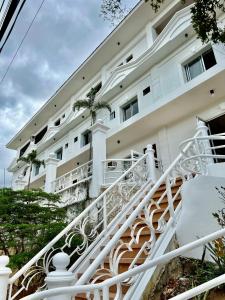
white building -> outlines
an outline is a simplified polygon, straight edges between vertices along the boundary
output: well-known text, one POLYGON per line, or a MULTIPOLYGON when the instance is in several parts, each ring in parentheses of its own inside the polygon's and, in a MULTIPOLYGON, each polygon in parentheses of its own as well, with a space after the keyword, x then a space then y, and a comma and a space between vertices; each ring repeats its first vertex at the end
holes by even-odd
MULTIPOLYGON (((207 175, 217 175, 217 183, 222 184, 224 180, 219 164, 225 152, 224 148, 218 148, 222 141, 212 137, 210 145, 207 136, 225 132, 225 87, 224 83, 225 69, 225 46, 220 44, 211 44, 203 45, 196 35, 191 24, 190 4, 194 1, 186 1, 185 7, 177 0, 167 0, 157 14, 150 9, 149 3, 141 2, 136 7, 75 72, 41 109, 30 120, 6 146, 17 151, 17 156, 8 168, 13 174, 13 189, 25 188, 28 179, 27 166, 17 160, 21 155, 25 155, 33 149, 37 150, 39 159, 44 159, 47 167, 39 169, 34 167, 30 186, 37 188, 45 186, 45 190, 63 194, 62 200, 65 205, 71 204, 84 198, 82 185, 85 180, 90 180, 90 197, 95 198, 102 192, 101 188, 109 186, 140 158, 147 151, 148 158, 146 164, 149 168, 152 182, 156 182, 164 171, 167 177, 162 178, 155 190, 150 190, 151 198, 164 181, 168 189, 168 177, 178 166, 175 159, 180 152, 179 144, 185 140, 194 136, 198 127, 203 139, 189 140, 197 145, 182 164, 187 163, 191 156, 192 162, 184 169, 190 172, 184 175, 185 180, 194 174, 207 175), (107 101, 111 106, 112 110, 111 114, 104 110, 99 112, 97 118, 102 120, 91 127, 93 138, 93 162, 89 164, 89 137, 88 132, 91 123, 88 111, 73 111, 73 104, 79 99, 84 99, 91 88, 96 86, 100 87, 95 101, 107 101), (89 168, 92 164, 92 174, 89 168)), ((87 265, 84 261, 74 267, 73 272, 86 274, 87 265)), ((193 240, 193 235, 183 240, 183 229, 180 229, 180 244, 193 240)), ((141 282, 143 291, 152 274, 149 275, 141 282)), ((88 282, 86 275, 77 282, 83 284, 88 282)), ((225 22, 225 15, 221 14, 219 20, 222 26, 225 22)), ((168 244, 168 239, 159 252, 163 254, 168 244)), ((95 249, 88 257, 98 255, 99 249, 95 249)), ((137 288, 130 299, 138 299, 137 288)), ((107 221, 104 225, 109 232, 116 231, 114 227, 107 228, 107 221)), ((205 229, 207 234, 214 227, 210 225, 205 229)), ((173 195, 167 189, 168 202, 173 195)), ((90 209, 98 209, 94 205, 90 209)), ((190 228, 190 236, 194 231, 190 228)), ((188 193, 184 191, 183 198, 188 193)), ((174 212, 169 209, 171 216, 174 212)), ((193 220, 192 228, 196 225, 193 220)), ((103 245, 107 244, 105 239, 103 245)), ((121 206, 117 207, 122 211, 121 206)))
MULTIPOLYGON (((9 171, 13 173, 13 187, 17 188, 27 184, 26 166, 17 162, 17 158, 28 153, 33 146, 38 151, 38 158, 47 160, 50 154, 55 153, 58 159, 56 177, 61 176, 88 161, 88 142, 87 131, 90 126, 90 119, 87 111, 73 112, 73 105, 76 100, 85 98, 90 88, 102 84, 96 100, 108 101, 112 108, 111 116, 107 111, 102 111, 97 115, 109 129, 106 134, 107 159, 112 158, 128 158, 132 149, 142 153, 148 144, 155 145, 157 156, 162 162, 164 169, 170 164, 178 152, 178 146, 181 141, 193 135, 196 128, 196 118, 203 120, 209 124, 212 133, 216 133, 218 124, 223 123, 223 115, 225 111, 225 94, 223 82, 225 63, 224 56, 225 50, 223 45, 203 45, 197 38, 192 28, 189 7, 185 8, 176 1, 167 1, 167 5, 157 14, 150 10, 148 3, 138 5, 128 17, 111 33, 95 51, 52 97, 30 120, 6 146, 11 149, 17 150, 17 156, 9 167, 9 171), (29 142, 34 136, 34 146, 29 142)), ((32 187, 41 187, 48 184, 47 180, 54 180, 54 177, 46 179, 46 169, 34 169, 32 176, 32 187)), ((221 23, 225 17, 221 16, 221 23)), ((225 129, 219 128, 222 133, 225 129)))

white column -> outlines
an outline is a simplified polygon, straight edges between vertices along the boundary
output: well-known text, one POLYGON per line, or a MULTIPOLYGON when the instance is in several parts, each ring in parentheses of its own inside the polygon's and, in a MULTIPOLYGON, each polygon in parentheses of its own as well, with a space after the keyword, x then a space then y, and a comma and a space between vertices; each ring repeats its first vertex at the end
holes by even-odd
POLYGON ((7 295, 7 291, 9 282, 9 277, 11 273, 12 273, 10 268, 6 267, 8 265, 9 261, 9 257, 7 256, 2 255, 1 257, 0 255, 0 299, 2 300, 6 300, 7 295))
POLYGON ((45 189, 45 192, 49 193, 54 192, 53 190, 52 181, 54 181, 56 179, 57 165, 59 161, 56 157, 55 153, 50 153, 49 156, 49 158, 45 161, 46 169, 45 189))
POLYGON ((101 78, 102 86, 107 80, 107 69, 105 65, 104 65, 101 70, 101 78))
POLYGON ((146 36, 148 48, 150 48, 153 44, 156 38, 157 38, 157 34, 155 29, 153 27, 151 23, 150 23, 146 25, 146 30, 145 28, 146 34, 146 36))
POLYGON ((90 197, 93 198, 98 197, 100 192, 101 186, 103 183, 103 161, 106 160, 106 133, 109 128, 108 127, 104 125, 102 120, 98 120, 90 129, 92 132, 92 144, 93 154, 92 158, 93 164, 92 178, 90 188, 90 197))
MULTIPOLYGON (((62 252, 55 255, 54 255, 52 263, 56 270, 52 272, 51 271, 45 279, 45 281, 49 290, 62 287, 68 287, 75 283, 75 277, 73 273, 69 271, 67 271, 67 266, 68 266, 70 262, 70 258, 66 253, 62 252)), ((51 300, 71 300, 73 296, 67 295, 58 295, 60 296, 55 296, 49 297, 46 299, 51 300)))
POLYGON ((148 154, 147 157, 147 161, 148 175, 149 179, 151 179, 154 184, 157 180, 156 169, 155 165, 155 161, 154 152, 155 152, 151 144, 148 144, 147 147, 147 149, 146 153, 148 154))
POLYGON ((23 190, 27 184, 27 180, 24 180, 24 176, 20 175, 19 175, 17 179, 14 181, 13 186, 12 185, 13 190, 23 190))
MULTIPOLYGON (((201 132, 200 136, 205 137, 209 136, 209 130, 204 121, 198 120, 197 123, 197 130, 201 132)), ((207 154, 212 155, 212 150, 210 149, 211 145, 209 140, 205 139, 206 140, 200 140, 199 145, 203 145, 204 147, 204 153, 207 154)), ((214 162, 213 158, 208 157, 210 158, 207 159, 209 165, 210 164, 214 164, 214 162)))

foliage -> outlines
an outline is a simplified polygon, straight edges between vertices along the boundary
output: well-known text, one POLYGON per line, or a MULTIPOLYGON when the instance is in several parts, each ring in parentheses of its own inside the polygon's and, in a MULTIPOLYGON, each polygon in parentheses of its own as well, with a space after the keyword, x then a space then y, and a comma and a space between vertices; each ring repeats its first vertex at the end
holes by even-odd
POLYGON ((104 109, 109 110, 107 111, 111 112, 111 107, 107 102, 103 101, 95 101, 96 93, 97 95, 98 89, 93 87, 87 95, 87 99, 81 100, 77 100, 74 104, 73 108, 78 110, 78 111, 83 108, 84 108, 88 109, 91 117, 91 125, 93 125, 96 121, 96 117, 97 111, 104 109))
MULTIPOLYGON (((221 28, 218 24, 217 19, 219 12, 225 12, 225 2, 222 0, 195 0, 194 5, 191 9, 192 17, 192 21, 193 27, 197 34, 198 38, 204 43, 211 41, 215 43, 221 42, 224 43, 225 41, 225 28, 221 28)), ((112 1, 108 0, 102 0, 101 12, 104 18, 113 22, 116 16, 120 16, 120 17, 124 16, 123 0, 116 0, 112 1)), ((158 11, 165 0, 142 0, 146 2, 149 2, 153 10, 156 12, 158 11)), ((182 3, 185 4, 186 0, 181 0, 182 3)))
POLYGON ((66 209, 59 208, 57 204, 59 200, 58 196, 54 194, 49 194, 39 190, 32 190, 14 191, 10 189, 0 189, 0 248, 4 254, 10 256, 10 264, 13 269, 18 269, 28 261, 61 231, 65 227, 66 209))
POLYGON ((32 150, 26 157, 21 156, 18 160, 17 158, 17 162, 22 161, 29 165, 29 176, 27 188, 29 191, 30 185, 31 176, 33 165, 34 165, 39 168, 42 164, 45 168, 45 164, 44 160, 38 160, 37 158, 37 154, 36 150, 32 150))

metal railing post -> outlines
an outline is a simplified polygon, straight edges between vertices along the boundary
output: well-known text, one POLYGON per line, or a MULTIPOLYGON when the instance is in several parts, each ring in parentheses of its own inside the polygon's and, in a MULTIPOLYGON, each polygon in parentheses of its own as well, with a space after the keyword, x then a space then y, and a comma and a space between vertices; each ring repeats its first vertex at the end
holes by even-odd
POLYGON ((170 215, 171 218, 174 218, 175 211, 174 213, 173 199, 171 187, 170 183, 169 174, 166 179, 166 192, 167 196, 168 204, 170 215))
POLYGON ((8 287, 9 283, 9 276, 12 272, 10 268, 6 267, 8 265, 9 261, 9 257, 4 255, 3 255, 1 256, 0 257, 0 299, 2 300, 6 300, 8 287))
POLYGON ((151 179, 154 184, 157 180, 156 170, 155 163, 155 159, 154 154, 155 152, 152 145, 150 144, 148 144, 147 147, 147 152, 146 150, 147 155, 147 159, 146 159, 148 171, 148 175, 149 179, 151 179))
MULTIPOLYGON (((54 266, 56 270, 52 272, 51 271, 45 279, 45 280, 49 290, 62 287, 66 287, 70 286, 74 283, 75 279, 74 274, 66 269, 70 262, 70 258, 66 253, 60 252, 62 253, 57 253, 53 258, 53 266, 54 266)), ((47 300, 71 300, 72 298, 71 296, 67 294, 68 295, 63 295, 48 297, 47 300)))

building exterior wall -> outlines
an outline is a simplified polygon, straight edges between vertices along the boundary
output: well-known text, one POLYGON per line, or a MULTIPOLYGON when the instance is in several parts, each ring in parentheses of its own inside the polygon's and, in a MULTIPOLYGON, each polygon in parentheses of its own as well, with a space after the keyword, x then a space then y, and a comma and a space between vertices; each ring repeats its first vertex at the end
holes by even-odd
MULTIPOLYGON (((126 45, 121 44, 121 50, 106 64, 79 90, 75 90, 67 100, 62 108, 55 107, 51 117, 45 120, 45 126, 48 126, 48 131, 42 140, 37 145, 38 158, 47 160, 50 154, 55 152, 62 147, 63 151, 63 158, 58 163, 57 176, 60 176, 88 160, 89 145, 82 146, 82 135, 90 126, 91 122, 87 111, 73 112, 73 105, 76 100, 85 98, 89 90, 101 81, 103 86, 96 98, 108 102, 115 113, 115 118, 111 120, 108 112, 104 111, 99 112, 97 118, 103 120, 104 124, 110 128, 107 133, 107 158, 123 158, 129 155, 131 149, 142 152, 147 144, 156 144, 157 153, 165 169, 179 152, 178 146, 181 141, 194 135, 196 126, 196 116, 206 119, 217 115, 225 110, 225 93, 216 94, 213 102, 208 91, 214 87, 214 81, 225 69, 225 63, 224 59, 225 47, 221 45, 212 46, 217 62, 215 66, 188 82, 184 70, 184 65, 191 57, 195 57, 210 45, 203 45, 196 37, 190 24, 190 11, 186 9, 177 12, 158 37, 152 24, 159 24, 160 15, 155 16, 155 21, 147 23, 145 27, 140 29, 139 33, 126 45), (135 97, 138 99, 139 113, 123 122, 123 106, 135 97), (143 91, 149 86, 151 91, 144 96, 143 91), (126 64, 126 59, 132 54, 132 60, 126 64), (55 122, 60 119, 60 125, 55 127, 55 122), (77 136, 78 140, 74 141, 77 136)), ((42 167, 36 177, 33 169, 32 180, 36 186, 41 186, 44 182, 45 171, 42 167)), ((19 176, 23 174, 24 166, 17 167, 15 161, 9 168, 13 173, 13 183, 19 176)), ((17 150, 19 157, 20 145, 17 150)), ((166 11, 162 11, 162 18, 166 11)), ((224 22, 223 15, 220 22, 224 22)))

